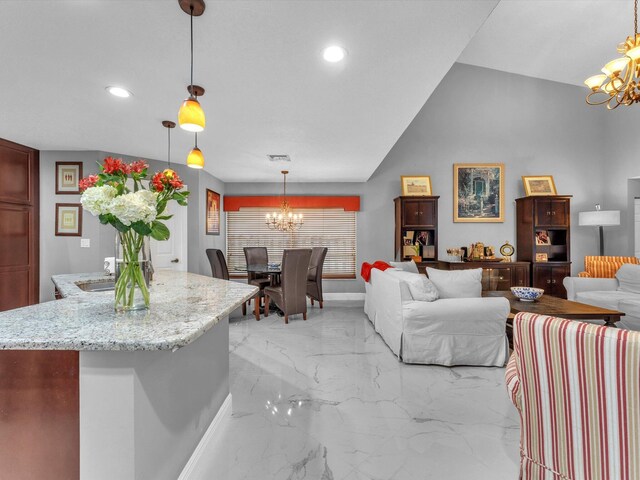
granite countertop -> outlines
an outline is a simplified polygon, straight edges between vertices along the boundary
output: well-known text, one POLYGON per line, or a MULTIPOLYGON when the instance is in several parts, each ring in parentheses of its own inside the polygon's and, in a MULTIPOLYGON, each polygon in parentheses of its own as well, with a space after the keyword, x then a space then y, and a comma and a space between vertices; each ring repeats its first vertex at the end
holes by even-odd
POLYGON ((56 275, 52 279, 63 299, 0 312, 0 349, 11 350, 114 350, 119 351, 160 350, 175 350, 191 343, 257 292, 257 287, 184 272, 166 272, 160 271, 155 273, 150 289, 151 298, 149 310, 121 313, 114 311, 114 292, 85 292, 75 284, 105 281, 108 277, 101 273, 56 275))

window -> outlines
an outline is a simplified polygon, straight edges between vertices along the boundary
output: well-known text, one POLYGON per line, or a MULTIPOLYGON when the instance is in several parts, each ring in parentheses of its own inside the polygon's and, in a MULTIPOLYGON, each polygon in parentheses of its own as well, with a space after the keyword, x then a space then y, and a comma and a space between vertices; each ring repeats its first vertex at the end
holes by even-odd
POLYGON ((275 209, 259 208, 241 208, 237 211, 228 211, 226 216, 227 226, 227 262, 231 276, 241 276, 237 269, 245 267, 244 246, 267 246, 270 261, 281 262, 283 250, 287 248, 309 248, 323 245, 328 248, 323 271, 323 278, 355 278, 356 272, 356 212, 339 209, 295 209, 295 213, 302 213, 304 217, 304 224, 297 232, 285 233, 268 229, 265 223, 265 215, 275 209))

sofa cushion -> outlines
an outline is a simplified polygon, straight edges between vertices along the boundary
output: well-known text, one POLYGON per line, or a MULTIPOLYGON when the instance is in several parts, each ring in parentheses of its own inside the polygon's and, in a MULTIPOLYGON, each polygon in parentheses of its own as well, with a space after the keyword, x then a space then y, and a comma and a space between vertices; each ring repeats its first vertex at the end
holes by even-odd
POLYGON ((622 328, 625 328, 629 330, 640 331, 640 298, 636 299, 626 299, 620 301, 618 310, 625 313, 625 316, 621 317, 621 319, 616 325, 622 328))
POLYGON ((472 298, 481 297, 482 293, 482 268, 462 270, 438 270, 427 266, 427 274, 439 293, 439 298, 472 298))
POLYGON ((418 301, 431 302, 436 300, 440 297, 438 291, 432 282, 424 275, 409 272, 397 269, 388 269, 387 273, 401 281, 401 293, 403 302, 413 300, 418 301), (404 288, 408 288, 410 298, 406 299, 406 294, 402 292, 404 288))
POLYGON ((627 292, 619 291, 585 291, 576 293, 575 301, 612 310, 619 310, 619 303, 624 300, 632 299, 636 298, 640 299, 640 295, 631 294, 627 292))
POLYGON ((415 262, 413 261, 409 261, 405 262, 389 262, 389 264, 393 267, 404 271, 418 274, 419 272, 418 268, 415 262))
POLYGON ((617 271, 615 276, 619 283, 619 291, 637 294, 640 294, 640 265, 628 264, 623 264, 617 271))

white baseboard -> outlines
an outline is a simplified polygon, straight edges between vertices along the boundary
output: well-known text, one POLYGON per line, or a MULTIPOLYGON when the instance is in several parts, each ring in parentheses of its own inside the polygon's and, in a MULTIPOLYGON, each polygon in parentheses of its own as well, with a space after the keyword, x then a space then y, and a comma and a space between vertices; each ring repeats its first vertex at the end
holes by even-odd
POLYGON ((177 480, 187 480, 191 479, 194 471, 201 458, 205 453, 208 443, 213 439, 223 420, 231 414, 232 406, 232 395, 229 394, 221 406, 218 412, 212 421, 183 469, 177 480))
POLYGON ((340 301, 364 301, 365 297, 365 293, 353 293, 345 292, 341 293, 337 292, 335 293, 324 293, 323 296, 325 301, 331 301, 329 300, 340 301))

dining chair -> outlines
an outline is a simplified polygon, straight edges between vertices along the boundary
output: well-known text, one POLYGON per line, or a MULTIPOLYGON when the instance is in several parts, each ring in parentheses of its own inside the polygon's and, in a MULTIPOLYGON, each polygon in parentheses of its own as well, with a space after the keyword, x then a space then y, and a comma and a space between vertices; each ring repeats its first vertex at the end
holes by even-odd
POLYGON ((206 253, 210 263, 213 277, 218 279, 229 280, 229 273, 225 258, 223 252, 219 249, 206 249, 206 253))
POLYGON ((311 304, 314 305, 314 300, 317 300, 321 309, 323 308, 323 300, 322 279, 323 267, 328 249, 325 247, 313 247, 308 269, 306 293, 311 299, 311 304))
MULTIPOLYGON (((252 299, 256 302, 255 309, 256 320, 260 320, 259 313, 260 300, 264 295, 263 291, 265 287, 271 284, 271 279, 268 274, 264 274, 252 272, 247 272, 248 278, 248 283, 259 288, 258 294, 252 299)), ((268 253, 266 247, 244 247, 243 249, 247 266, 252 265, 268 265, 268 253)), ((245 314, 245 308, 243 308, 243 314, 245 314)))
POLYGON ((269 313, 269 304, 271 299, 283 311, 284 315, 285 324, 288 324, 289 315, 303 313, 303 319, 306 320, 307 307, 306 292, 307 278, 311 253, 311 249, 285 249, 283 255, 281 269, 281 282, 279 286, 269 286, 264 289, 265 301, 265 318, 269 313))
MULTIPOLYGON (((206 253, 210 263, 213 277, 224 280, 229 280, 229 272, 227 264, 222 250, 218 249, 206 249, 206 253)), ((246 302, 243 302, 242 307, 242 314, 246 316, 246 302)))

